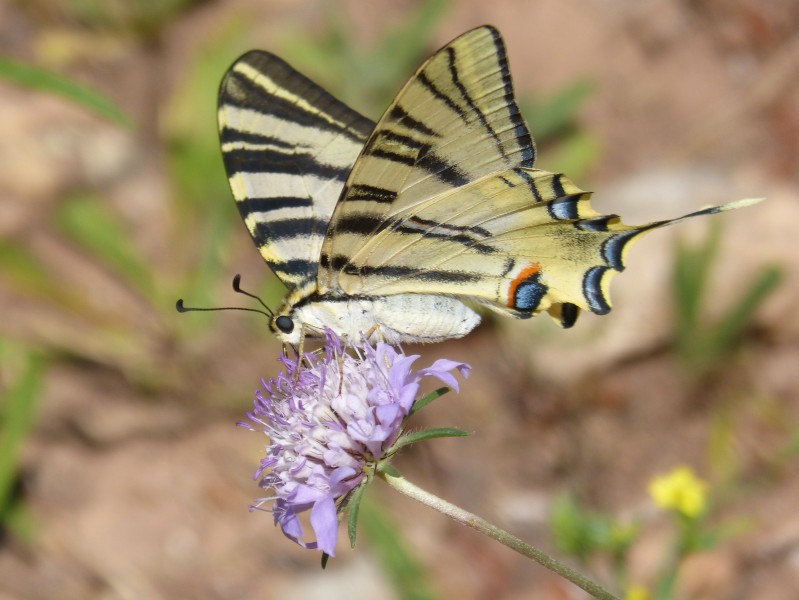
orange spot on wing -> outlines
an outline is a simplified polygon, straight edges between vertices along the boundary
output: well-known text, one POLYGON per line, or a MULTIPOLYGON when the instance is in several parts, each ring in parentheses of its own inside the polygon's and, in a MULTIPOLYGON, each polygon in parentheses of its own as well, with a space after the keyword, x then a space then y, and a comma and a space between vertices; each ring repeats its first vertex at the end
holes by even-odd
POLYGON ((515 303, 516 293, 518 286, 529 278, 541 271, 540 263, 534 262, 523 269, 512 281, 509 288, 508 299, 508 307, 515 308, 515 303))

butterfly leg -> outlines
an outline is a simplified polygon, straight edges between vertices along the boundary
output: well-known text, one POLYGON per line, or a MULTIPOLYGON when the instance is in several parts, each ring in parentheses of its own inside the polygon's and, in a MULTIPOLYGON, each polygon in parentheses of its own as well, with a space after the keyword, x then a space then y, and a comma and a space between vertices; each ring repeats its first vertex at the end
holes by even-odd
POLYGON ((368 342, 373 335, 376 337, 377 341, 385 343, 385 337, 383 334, 379 323, 374 323, 366 332, 362 334, 364 341, 368 342))
MULTIPOLYGON (((293 381, 296 384, 298 380, 303 361, 308 361, 308 360, 305 355, 304 349, 308 326, 303 322, 301 329, 298 348, 294 348, 297 353, 297 369, 294 375, 293 381)), ((312 368, 312 365, 308 362, 308 368, 312 368)))
MULTIPOLYGON (((378 342, 387 343, 385 336, 381 327, 379 323, 376 323, 366 331, 366 333, 362 334, 364 341, 368 342, 371 337, 374 336, 378 342)), ((386 364, 386 368, 391 369, 391 365, 388 361, 388 356, 385 360, 386 364)))

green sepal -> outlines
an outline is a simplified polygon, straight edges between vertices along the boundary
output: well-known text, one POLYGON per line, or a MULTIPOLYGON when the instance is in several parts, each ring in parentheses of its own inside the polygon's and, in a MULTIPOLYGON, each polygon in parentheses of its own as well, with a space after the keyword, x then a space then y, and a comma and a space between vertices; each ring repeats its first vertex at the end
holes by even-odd
POLYGON ((398 478, 402 477, 398 470, 391 465, 386 461, 384 462, 382 461, 377 464, 377 472, 382 473, 391 477, 398 478))
POLYGON ((366 480, 365 480, 353 490, 348 500, 347 506, 348 514, 348 534, 351 546, 354 550, 356 542, 357 519, 361 502, 366 485, 366 480))
POLYGON ((410 411, 409 416, 413 414, 433 401, 450 391, 450 387, 444 386, 439 388, 416 400, 413 404, 410 411))
POLYGON ((469 436, 468 432, 455 428, 432 428, 410 433, 399 438, 393 447, 393 452, 403 447, 417 442, 435 438, 452 437, 460 437, 469 436))
POLYGON ((329 558, 330 558, 328 554, 323 552, 321 560, 321 568, 324 569, 326 568, 329 558))

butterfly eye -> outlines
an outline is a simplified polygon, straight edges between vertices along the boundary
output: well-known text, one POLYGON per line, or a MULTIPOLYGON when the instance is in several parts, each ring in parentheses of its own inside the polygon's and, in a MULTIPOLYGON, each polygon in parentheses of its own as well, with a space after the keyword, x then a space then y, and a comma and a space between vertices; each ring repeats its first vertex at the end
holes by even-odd
POLYGON ((275 325, 282 333, 288 334, 292 332, 294 328, 294 324, 291 318, 287 316, 283 315, 278 317, 275 321, 275 325))

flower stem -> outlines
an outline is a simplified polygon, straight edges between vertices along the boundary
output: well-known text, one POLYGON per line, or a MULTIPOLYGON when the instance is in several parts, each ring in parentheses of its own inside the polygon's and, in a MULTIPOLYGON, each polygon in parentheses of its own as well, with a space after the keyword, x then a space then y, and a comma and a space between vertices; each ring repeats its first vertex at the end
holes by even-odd
POLYGON ((389 467, 387 470, 379 470, 378 475, 392 487, 410 497, 490 537, 525 556, 532 559, 578 586, 599 600, 618 600, 618 598, 600 586, 574 570, 556 560, 549 555, 485 520, 454 505, 414 485, 389 467))

